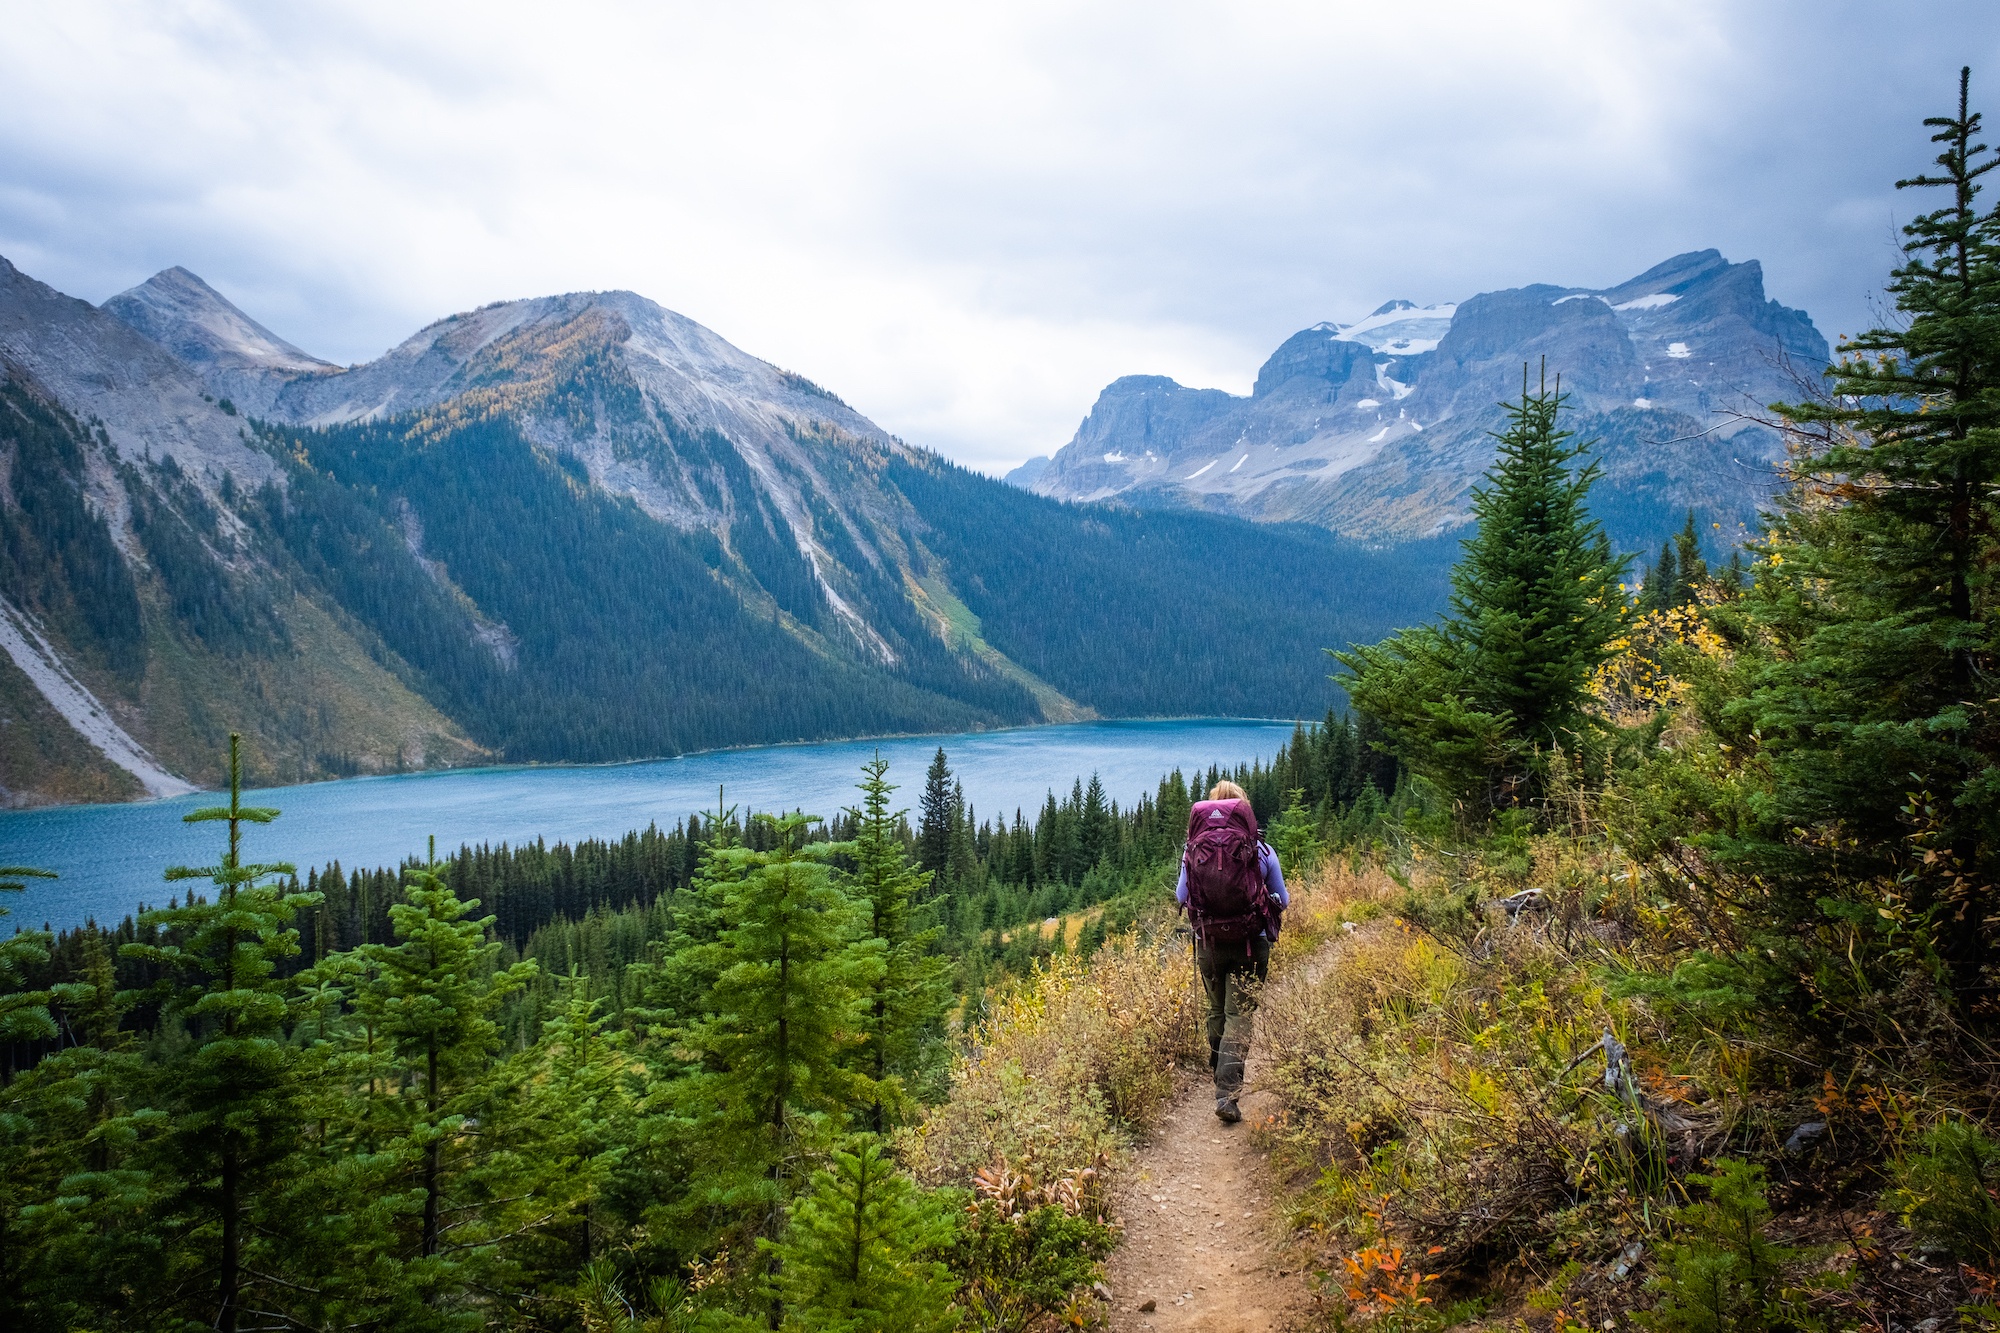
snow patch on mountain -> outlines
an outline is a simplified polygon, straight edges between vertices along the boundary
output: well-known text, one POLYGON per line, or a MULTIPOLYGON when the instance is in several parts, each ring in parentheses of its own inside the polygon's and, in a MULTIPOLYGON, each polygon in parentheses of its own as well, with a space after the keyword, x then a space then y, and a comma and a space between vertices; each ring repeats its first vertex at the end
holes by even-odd
POLYGON ((1411 356, 1434 350, 1449 328, 1457 307, 1450 303, 1419 307, 1410 302, 1398 300, 1388 303, 1365 318, 1351 325, 1331 326, 1341 340, 1365 344, 1376 351, 1395 356, 1411 356))
POLYGON ((1827 346, 1806 315, 1766 298, 1758 262, 1731 263, 1713 249, 1680 254, 1612 288, 1536 284, 1428 306, 1392 300, 1354 323, 1320 322, 1283 341, 1260 368, 1250 397, 1188 388, 1162 376, 1126 375, 1105 388, 1072 442, 1037 472, 1031 490, 1065 500, 1101 500, 1126 495, 1262 519, 1311 521, 1368 541, 1415 538, 1465 520, 1469 493, 1493 455, 1492 431, 1502 424, 1498 404, 1520 394, 1522 365, 1545 362, 1578 414, 1607 414, 1605 506, 1622 510, 1620 539, 1650 541, 1657 513, 1684 514, 1687 505, 1732 516, 1753 514, 1763 496, 1719 481, 1718 457, 1768 460, 1782 444, 1754 431, 1745 408, 1777 400, 1793 387, 1775 377, 1774 364, 1824 362, 1827 346), (1654 379, 1650 359, 1694 360, 1698 351, 1706 374, 1654 379))

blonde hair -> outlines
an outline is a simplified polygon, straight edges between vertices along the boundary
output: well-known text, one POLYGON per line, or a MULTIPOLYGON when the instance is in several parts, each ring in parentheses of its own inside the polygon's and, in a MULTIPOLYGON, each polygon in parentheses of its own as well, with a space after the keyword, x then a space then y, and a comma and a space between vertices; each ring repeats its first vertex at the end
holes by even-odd
POLYGON ((1207 799, 1212 801, 1230 799, 1247 801, 1249 799, 1244 789, 1232 781, 1223 780, 1216 783, 1209 792, 1207 799))

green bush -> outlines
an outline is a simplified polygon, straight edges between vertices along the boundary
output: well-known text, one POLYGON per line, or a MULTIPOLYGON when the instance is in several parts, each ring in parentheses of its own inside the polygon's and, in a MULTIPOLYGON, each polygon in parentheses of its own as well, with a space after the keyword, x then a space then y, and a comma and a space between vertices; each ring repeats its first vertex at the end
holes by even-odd
POLYGON ((1067 1212, 1058 1204, 1048 1204, 1025 1211, 1012 1211, 1004 1201, 985 1197, 965 1213, 957 1243, 946 1259, 961 1283, 959 1302, 969 1317, 968 1326, 983 1333, 1020 1333, 1045 1316, 1065 1309, 1075 1292, 1101 1278, 1101 1263, 1116 1243, 1116 1234, 1107 1224, 1089 1216, 1067 1212))
POLYGON ((898 1171, 878 1140, 869 1135, 834 1153, 832 1169, 818 1172, 791 1212, 789 1232, 779 1244, 764 1243, 781 1261, 776 1284, 784 1299, 787 1326, 827 1333, 869 1333, 890 1328, 902 1333, 939 1333, 957 1326, 958 1314, 951 1309, 952 1275, 932 1255, 954 1232, 948 1194, 924 1192, 898 1171))
POLYGON ((1764 1168, 1737 1160, 1719 1159, 1714 1175, 1692 1175, 1690 1181, 1708 1187, 1708 1200, 1675 1210, 1675 1239, 1661 1246, 1662 1271, 1647 1284, 1663 1296, 1655 1308, 1636 1317, 1657 1333, 1755 1333, 1798 1324, 1797 1311, 1780 1283, 1784 1266, 1801 1256, 1799 1250, 1774 1244, 1763 1233, 1772 1213, 1765 1196, 1764 1168))
POLYGON ((1919 1244, 1947 1251, 1957 1259, 1989 1268, 2000 1256, 2000 1163, 2000 1144, 1976 1126, 1955 1118, 1939 1124, 1922 1137, 1920 1149, 1896 1164, 1898 1187, 1890 1196, 1891 1205, 1901 1212, 1919 1244))
POLYGON ((1398 878, 1405 891, 1397 910, 1398 915, 1425 932, 1444 939, 1469 940, 1486 924, 1479 885, 1471 883, 1418 887, 1398 878))

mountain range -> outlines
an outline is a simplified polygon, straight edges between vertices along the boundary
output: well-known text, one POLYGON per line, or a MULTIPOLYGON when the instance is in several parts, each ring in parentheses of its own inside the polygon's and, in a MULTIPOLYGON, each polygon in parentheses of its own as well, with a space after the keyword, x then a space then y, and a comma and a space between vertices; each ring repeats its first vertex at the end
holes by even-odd
POLYGON ((495 304, 436 321, 371 363, 340 368, 278 337, 189 271, 171 268, 96 307, 58 292, 0 260, 0 801, 12 804, 164 794, 216 781, 227 732, 243 731, 251 779, 262 783, 492 761, 612 761, 736 744, 973 728, 1104 715, 1317 715, 1334 697, 1321 647, 1370 639, 1437 606, 1449 542, 1376 550, 1308 524, 1054 501, 976 475, 886 433, 825 388, 740 350, 704 326, 629 292, 575 293, 495 304))
POLYGON ((1468 523, 1471 490, 1491 460, 1501 401, 1521 394, 1524 374, 1558 376, 1571 408, 1566 425, 1594 445, 1605 475, 1594 505, 1616 542, 1630 551, 1653 545, 1691 508, 1729 533, 1751 522, 1776 487, 1783 440, 1760 419, 1771 402, 1797 400, 1815 391, 1829 348, 1806 314, 1766 298, 1758 262, 1729 263, 1714 249, 1679 255, 1609 289, 1533 285, 1428 307, 1392 300, 1355 324, 1321 323, 1291 336, 1265 361, 1247 398, 1150 375, 1127 376, 1107 385, 1069 443, 1050 459, 1033 459, 1007 479, 1042 496, 1197 509, 1268 521, 1306 522, 1370 543, 1404 542, 1449 533, 1468 523))

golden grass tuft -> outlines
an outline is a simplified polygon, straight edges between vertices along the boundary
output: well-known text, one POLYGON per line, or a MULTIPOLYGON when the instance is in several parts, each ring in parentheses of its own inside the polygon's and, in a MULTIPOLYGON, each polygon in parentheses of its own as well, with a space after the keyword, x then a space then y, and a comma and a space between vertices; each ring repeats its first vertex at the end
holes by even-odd
POLYGON ((1380 871, 1339 871, 1307 897, 1313 912, 1340 924, 1302 933, 1294 963, 1275 970, 1261 1000, 1258 1039, 1265 1086, 1277 1094, 1281 1110, 1261 1131, 1294 1184, 1293 1223, 1328 1246, 1330 1264, 1351 1247, 1405 1242, 1422 1247, 1444 1272, 1486 1272, 1616 1233, 1616 1215, 1671 1149, 1626 1151, 1613 1131, 1623 1122, 1633 1143, 1658 1126, 1602 1089, 1603 1060, 1588 1054, 1608 1029, 1624 1044, 1643 1048, 1653 1036, 1643 1006, 1609 997, 1587 961, 1561 947, 1560 908, 1511 926, 1495 911, 1467 937, 1431 935, 1387 911, 1404 893, 1380 871), (1312 934, 1336 943, 1313 948, 1312 934))
POLYGON ((995 1002, 953 1070, 950 1097, 903 1137, 900 1155, 915 1175, 933 1185, 970 1185, 976 1172, 1000 1160, 1048 1180, 1121 1154, 1133 1135, 1156 1115, 1173 1091, 1175 1066, 1196 1054, 1197 989, 1185 939, 1160 925, 1110 941, 1086 961, 1059 954, 1043 962, 1029 981, 995 1002))

